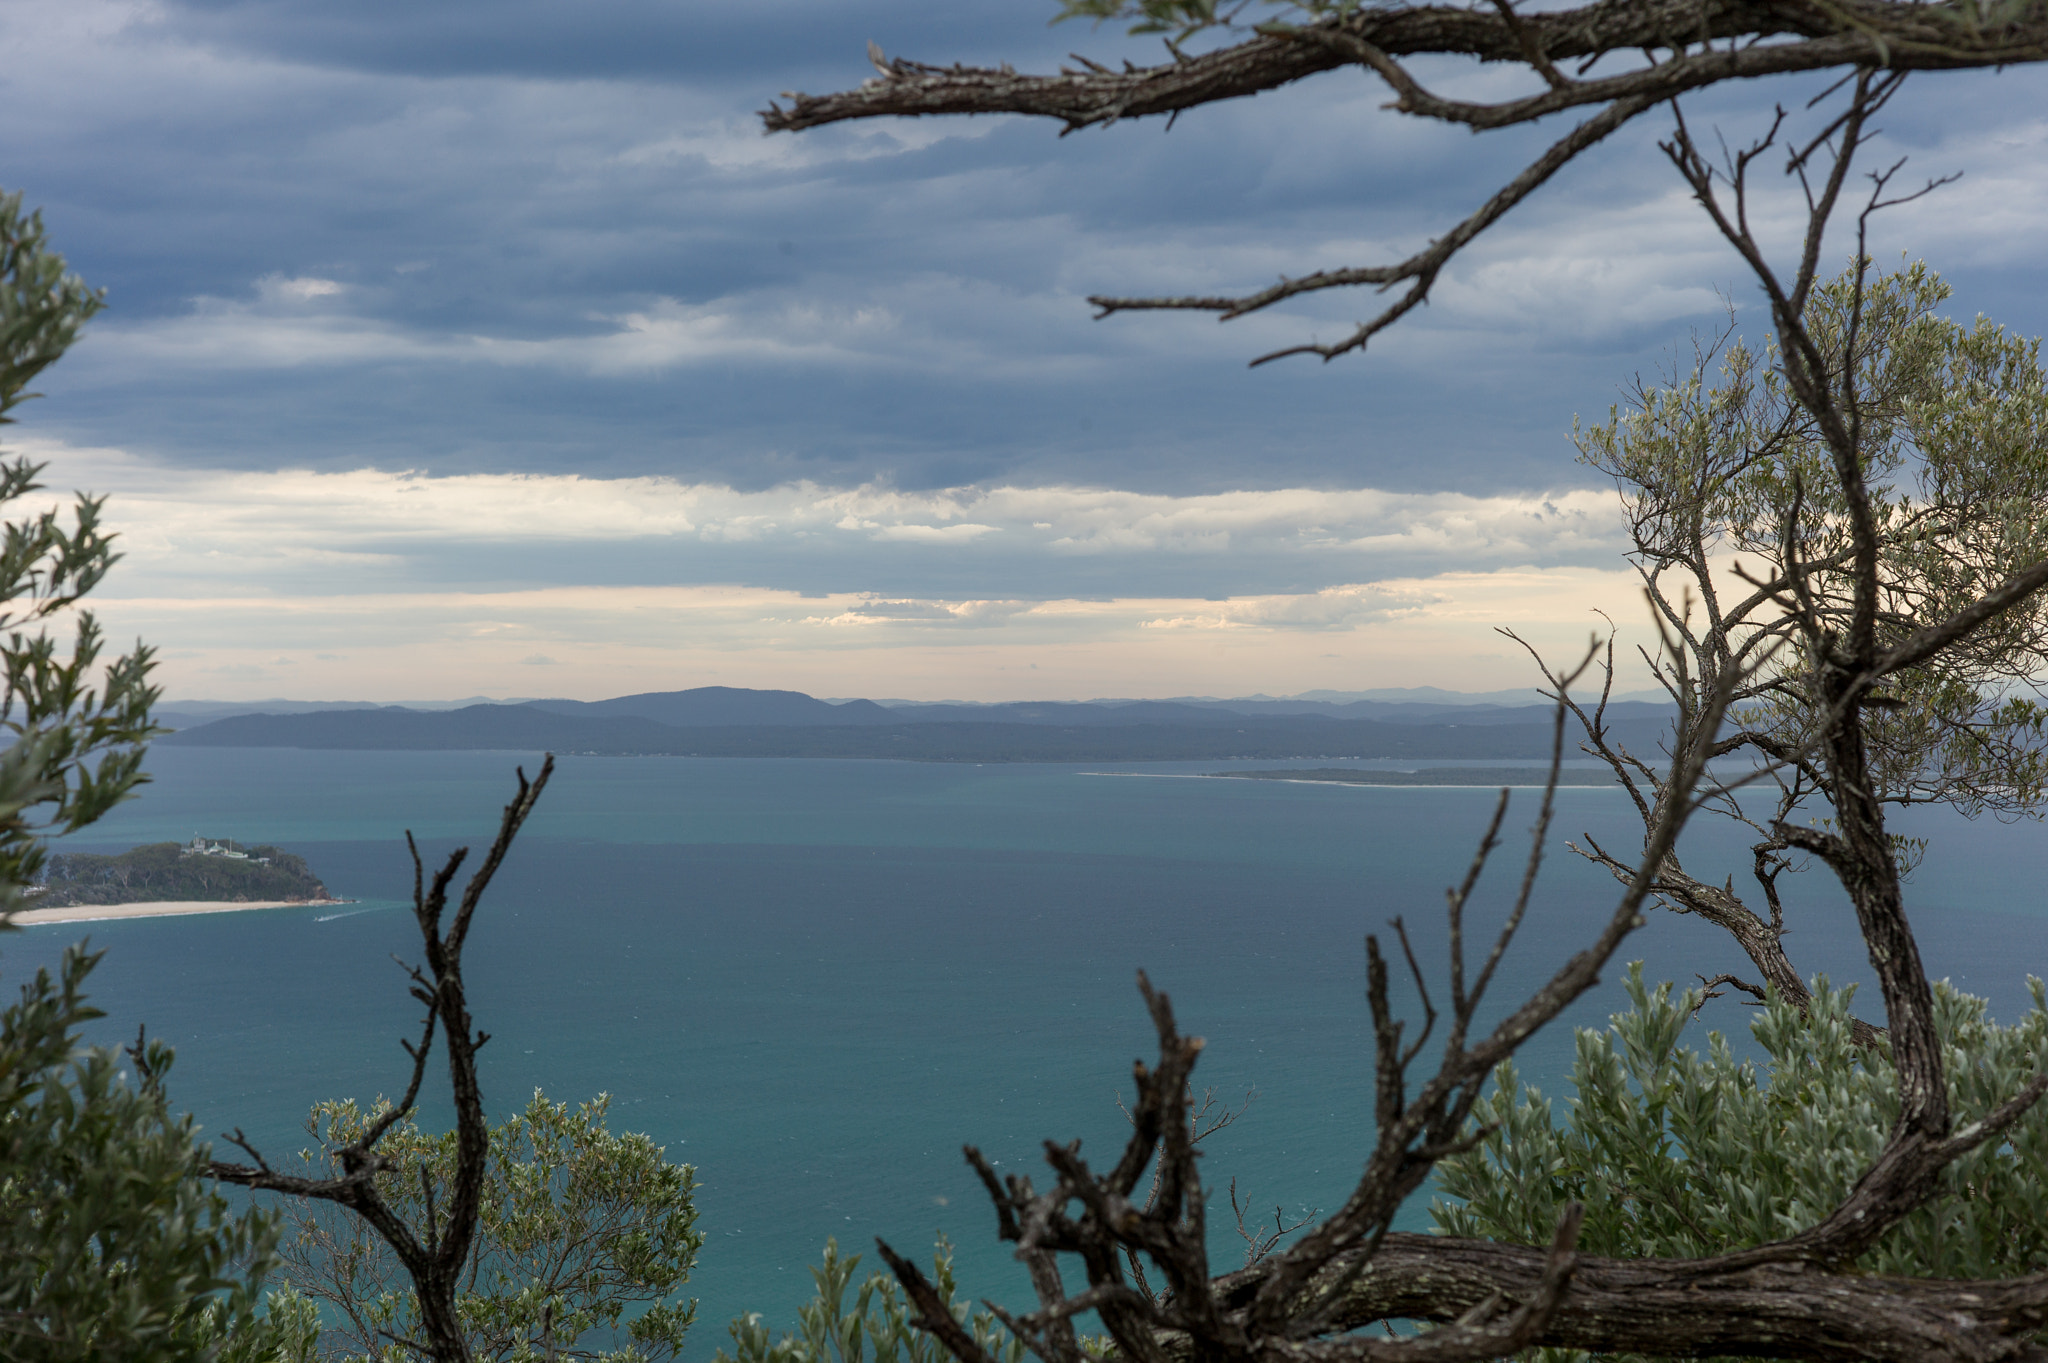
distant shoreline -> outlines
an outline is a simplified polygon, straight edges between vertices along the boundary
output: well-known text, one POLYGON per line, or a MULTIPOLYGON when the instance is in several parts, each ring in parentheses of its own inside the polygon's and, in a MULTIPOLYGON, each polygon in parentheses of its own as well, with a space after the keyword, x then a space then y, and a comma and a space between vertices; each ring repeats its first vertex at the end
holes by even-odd
POLYGON ((358 902, 346 899, 312 899, 306 900, 233 901, 154 901, 107 905, 79 905, 45 909, 31 909, 16 913, 11 920, 15 926, 107 921, 295 907, 321 907, 358 902))
MULTIPOLYGON (((1204 778, 1275 781, 1296 783, 1408 787, 1543 787, 1549 784, 1551 774, 1547 766, 1523 768, 1475 767, 1438 767, 1407 771, 1395 769, 1333 768, 1221 771, 1202 774, 1204 778)), ((1613 787, 1618 783, 1610 770, 1564 769, 1556 773, 1557 785, 1576 787, 1613 787)))
MULTIPOLYGON (((1247 711, 1178 702, 1030 703, 983 707, 938 705, 895 711, 862 700, 836 706, 799 693, 701 688, 588 703, 564 701, 470 705, 455 710, 357 709, 285 714, 244 713, 194 725, 159 741, 162 747, 360 751, 468 751, 711 758, 877 759, 952 762, 1199 762, 1391 759, 1403 762, 1547 760, 1555 747, 1555 713, 1551 706, 1421 707, 1360 701, 1311 713, 1247 711)), ((1671 723, 1656 705, 1631 701, 1626 711, 1609 714, 1611 739, 1650 752, 1671 723)))

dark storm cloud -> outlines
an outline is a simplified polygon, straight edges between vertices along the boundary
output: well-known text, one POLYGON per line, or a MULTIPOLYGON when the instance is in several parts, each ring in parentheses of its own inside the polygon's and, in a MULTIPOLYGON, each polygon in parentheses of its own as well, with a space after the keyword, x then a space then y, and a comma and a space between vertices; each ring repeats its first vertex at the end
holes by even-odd
MULTIPOLYGON (((1574 413, 1603 414, 1620 382, 1716 313, 1715 287, 1746 304, 1751 292, 1661 165, 1648 124, 1558 178, 1445 279, 1434 305, 1360 359, 1245 370, 1250 354, 1313 333, 1336 335, 1375 305, 1371 295, 1324 299, 1226 326, 1186 316, 1089 321, 1087 292, 1253 288, 1281 273, 1396 257, 1445 228, 1555 130, 1476 140, 1378 113, 1382 91, 1350 75, 1187 116, 1169 136, 1157 121, 1059 139, 1052 127, 1015 120, 862 126, 764 140, 753 113, 780 89, 857 83, 867 39, 922 58, 1051 62, 1067 49, 1140 51, 1119 35, 1043 25, 1050 7, 1019 0, 348 4, 184 0, 147 8, 88 1, 19 6, 0 22, 21 59, 0 96, 16 148, 7 182, 46 206, 58 240, 113 304, 34 414, 39 432, 190 465, 646 474, 756 489, 799 478, 829 486, 1086 485, 1178 494, 1294 486, 1485 492, 1583 485, 1567 436, 1574 413)), ((1905 214, 1884 248, 1915 247, 1913 231, 1960 240, 1961 311, 2040 311, 2009 283, 2038 278, 1956 210, 2029 212, 2026 194, 1985 190, 1961 85, 1927 81, 1893 111, 1897 134, 1934 173, 1977 157, 1942 209, 1905 214)), ((2015 123, 2009 163, 2022 192, 2043 161, 2039 124, 2015 123)))
POLYGON ((890 49, 915 44, 988 61, 1061 52, 1087 36, 1085 28, 1071 25, 1049 36, 1044 13, 1012 0, 715 0, 584 0, 570 5, 557 0, 355 0, 343 6, 316 0, 172 0, 153 23, 166 33, 307 65, 389 74, 507 76, 553 80, 625 78, 694 85, 738 85, 756 100, 780 88, 771 82, 800 73, 817 79, 844 72, 871 39, 890 49))

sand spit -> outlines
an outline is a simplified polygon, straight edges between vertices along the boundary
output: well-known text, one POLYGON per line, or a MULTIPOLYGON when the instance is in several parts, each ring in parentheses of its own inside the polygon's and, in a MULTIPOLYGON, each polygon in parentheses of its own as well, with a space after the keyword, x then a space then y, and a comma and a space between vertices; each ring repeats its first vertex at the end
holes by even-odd
POLYGON ((355 901, 337 899, 319 900, 255 901, 159 901, 106 905, 83 905, 21 911, 11 921, 17 926, 103 921, 294 907, 316 907, 347 904, 355 901))

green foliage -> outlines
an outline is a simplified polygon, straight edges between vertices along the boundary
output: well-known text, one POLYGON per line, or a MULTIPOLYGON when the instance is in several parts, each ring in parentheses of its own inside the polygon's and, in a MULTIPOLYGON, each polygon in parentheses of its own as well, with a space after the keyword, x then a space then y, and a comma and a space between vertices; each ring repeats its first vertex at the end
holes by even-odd
MULTIPOLYGON (((2037 340, 2016 336, 1981 317, 1969 326, 1935 315, 1951 290, 1923 263, 1870 278, 1859 303, 1854 269, 1817 288, 1805 320, 1829 367, 1828 384, 1852 394, 1860 460, 1872 494, 1879 537, 1879 644, 1896 643, 1925 622, 1946 618, 1992 589, 2016 568, 2048 555, 2048 380, 2037 340)), ((1757 579, 1781 574, 1789 546, 1813 569, 1808 582, 1821 615, 1841 626, 1847 619, 1852 581, 1847 514, 1829 450, 1814 420, 1787 390, 1773 342, 1759 352, 1736 339, 1702 348, 1691 368, 1659 386, 1639 386, 1607 423, 1578 431, 1581 460, 1615 477, 1631 520, 1640 564, 1669 603, 1690 589, 1733 648, 1783 630, 1784 614, 1766 600, 1743 613, 1733 603, 1752 591, 1747 583, 1711 580, 1729 556, 1757 579)), ((1882 707, 1865 711, 1873 774, 1888 799, 1949 801, 1965 812, 2028 813, 2048 792, 2048 708, 2018 692, 2048 664, 2048 600, 2035 596, 1913 671, 1887 680, 1882 707)), ((1804 681, 1810 663, 1795 639, 1777 658, 1766 693, 1735 711, 1738 725, 1799 748, 1817 721, 1804 681)))
MULTIPOLYGON (((0 1354, 9 1359, 272 1360, 302 1357, 309 1337, 306 1313, 288 1298, 267 1318, 254 1301, 275 1232, 265 1217, 235 1209, 200 1180, 209 1157, 189 1117, 173 1117, 163 1088, 173 1055, 163 1043, 139 1043, 128 1054, 131 1078, 118 1051, 81 1046, 77 1028, 102 1014, 87 1003, 83 986, 100 956, 78 947, 66 952, 55 978, 42 969, 0 1017, 0 1354)), ((0 759, 0 925, 20 906, 45 862, 44 837, 87 826, 136 787, 156 689, 147 684, 152 655, 143 647, 110 663, 95 684, 103 640, 89 612, 77 611, 67 656, 42 626, 73 611, 117 559, 99 523, 101 500, 80 496, 67 519, 54 508, 0 525, 0 722, 13 737, 0 759)), ((0 425, 29 396, 27 385, 62 354, 101 303, 48 247, 39 215, 22 215, 20 196, 0 194, 0 425)), ((0 506, 37 492, 38 465, 0 462, 0 506)))
MULTIPOLYGON (((694 1228, 694 1169, 665 1161, 663 1149, 641 1134, 612 1134, 605 1126, 608 1096, 571 1109, 536 1092, 525 1110, 492 1131, 477 1236, 457 1303, 464 1329, 477 1358, 513 1361, 582 1358, 628 1363, 677 1357, 696 1308, 675 1295, 688 1278, 703 1238, 694 1228)), ((284 1280, 331 1313, 323 1347, 331 1358, 398 1360, 411 1356, 390 1339, 413 1334, 418 1312, 409 1277, 387 1244, 359 1218, 328 1204, 292 1201, 282 1248, 284 1280)), ((388 1162, 379 1183, 392 1208, 417 1229, 446 1213, 426 1202, 423 1186, 447 1187, 456 1161, 454 1132, 430 1136, 408 1121, 394 1126, 376 1148, 388 1162)), ((366 1112, 350 1101, 320 1104, 310 1115, 307 1129, 324 1149, 347 1145, 386 1107, 366 1112)))
POLYGON ((217 1297, 203 1305, 201 1330, 213 1339, 213 1357, 221 1363, 315 1363, 319 1358, 320 1319, 317 1306, 288 1285, 265 1293, 263 1312, 257 1318, 231 1310, 230 1304, 217 1297))
POLYGON ((14 419, 5 415, 21 402, 38 395, 26 392, 26 386, 67 350, 86 321, 103 306, 103 295, 66 271, 63 257, 49 250, 39 211, 23 217, 21 193, 0 194, 0 424, 14 419))
MULTIPOLYGON (((1881 1150, 1897 1110, 1895 1074, 1886 1053, 1851 1043, 1850 995, 1818 980, 1806 1015, 1773 995, 1751 1023, 1765 1063, 1737 1060, 1723 1035, 1709 1032, 1705 1054, 1679 1044, 1700 995, 1645 987, 1638 963, 1626 984, 1633 1005, 1605 1031, 1580 1030, 1565 1121, 1557 1124, 1550 1099, 1519 1083, 1512 1064, 1499 1067, 1495 1090, 1475 1107, 1474 1123, 1493 1128, 1477 1149, 1441 1162, 1434 1219, 1444 1233, 1529 1244, 1547 1244, 1561 1206, 1576 1199, 1587 1207, 1580 1248, 1597 1255, 1698 1257, 1764 1243, 1808 1228, 1837 1206, 1881 1150)), ((2037 1106, 1999 1141, 1987 1142, 1943 1170, 1940 1191, 1857 1261, 1862 1271, 1920 1277, 1996 1279, 2048 1270, 2048 1112, 2037 1106)), ((2048 999, 2035 979, 2033 1009, 2014 1027, 1990 1021, 1984 1001, 1937 984, 1936 1013, 1957 1127, 1991 1112, 2036 1073, 2048 1054, 2048 999)))
MULTIPOLYGON (((146 779, 139 770, 145 743, 155 731, 148 715, 160 692, 148 684, 153 652, 144 645, 110 662, 95 685, 104 642, 91 612, 77 609, 68 652, 41 625, 72 612, 118 558, 99 522, 103 499, 80 495, 68 520, 55 508, 8 522, 0 532, 0 722, 15 738, 0 759, 0 924, 23 903, 23 889, 35 883, 44 863, 43 837, 91 824, 146 779)), ((64 258, 48 249, 39 213, 23 217, 20 194, 0 195, 0 424, 13 420, 5 414, 31 396, 25 386, 64 352, 102 300, 65 269, 64 258)), ((39 465, 17 460, 0 464, 0 507, 38 491, 39 465)))
POLYGON ((87 1003, 83 985, 101 956, 75 947, 65 953, 56 979, 42 969, 0 1017, 0 1355, 17 1360, 99 1359, 136 1360, 270 1359, 290 1352, 291 1302, 274 1323, 255 1315, 255 1291, 268 1261, 275 1228, 259 1213, 236 1214, 226 1199, 200 1182, 210 1151, 196 1141, 192 1118, 171 1116, 163 1087, 173 1053, 159 1041, 130 1053, 137 1075, 131 1081, 117 1051, 79 1046, 77 1027, 102 1014, 87 1003))
MULTIPOLYGON (((899 1283, 887 1272, 875 1269, 861 1282, 849 1312, 845 1301, 861 1256, 841 1256, 834 1238, 826 1243, 822 1263, 810 1270, 817 1290, 812 1301, 799 1308, 797 1329, 776 1338, 757 1312, 730 1322, 734 1353, 719 1352, 714 1363, 862 1363, 872 1349, 872 1363, 950 1363, 951 1356, 934 1338, 914 1328, 899 1283)), ((996 1363, 1022 1363, 1025 1349, 988 1311, 976 1311, 957 1298, 950 1243, 941 1236, 935 1249, 931 1279, 949 1309, 996 1363)))

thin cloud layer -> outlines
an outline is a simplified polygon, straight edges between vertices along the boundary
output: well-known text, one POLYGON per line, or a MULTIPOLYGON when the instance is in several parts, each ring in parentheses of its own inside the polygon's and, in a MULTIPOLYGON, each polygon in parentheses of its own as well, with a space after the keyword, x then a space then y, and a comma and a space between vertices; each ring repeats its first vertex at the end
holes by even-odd
POLYGON ((610 479, 517 473, 434 476, 412 471, 192 471, 107 450, 79 450, 30 444, 27 451, 79 486, 121 488, 106 512, 132 567, 115 592, 159 594, 171 582, 195 592, 241 592, 258 581, 271 596, 478 583, 525 588, 562 580, 565 561, 611 564, 601 579, 620 586, 734 580, 734 563, 780 562, 783 586, 804 593, 895 592, 904 569, 941 590, 1002 583, 1007 600, 1029 600, 1108 590, 1147 577, 1213 596, 1308 591, 1386 578, 1504 566, 1613 565, 1626 545, 1624 521, 1612 493, 1570 489, 1547 495, 1485 497, 1293 488, 1175 496, 1086 487, 969 487, 917 492, 873 484, 835 489, 804 481, 756 491, 656 477, 610 479), (896 567, 877 576, 873 565, 883 555, 896 567))
MULTIPOLYGON (((1280 675, 1295 689, 1534 682, 1536 675, 1524 652, 1494 631, 1507 622, 1553 657, 1577 659, 1605 612, 1626 611, 1633 576, 1612 570, 1556 569, 1440 577, 1343 587, 1304 596, 1252 597, 1222 602, 1142 597, 1021 601, 887 599, 863 594, 815 596, 739 586, 566 588, 474 593, 440 591, 198 600, 146 597, 109 600, 103 612, 110 630, 168 641, 160 674, 175 695, 241 699, 293 695, 352 700, 460 694, 597 696, 708 685, 796 688, 817 694, 994 700, 1145 694, 1248 694, 1280 675)), ((1646 680, 1630 669, 1623 680, 1632 687, 1646 680)))
POLYGON ((1277 674, 1302 687, 1472 683, 1474 665, 1514 680, 1521 664, 1492 631, 1509 622, 1568 653, 1600 617, 1628 610, 1633 576, 1616 568, 1623 527, 1611 495, 1572 490, 1541 498, 1286 488, 1176 497, 1088 487, 830 488, 808 483, 752 491, 659 478, 598 479, 574 475, 192 471, 114 451, 30 445, 27 451, 89 486, 122 486, 105 516, 126 558, 100 603, 110 629, 164 644, 164 679, 175 695, 385 697, 440 690, 595 695, 714 683, 970 698, 1265 690, 1277 674), (552 680, 508 686, 504 679, 543 666, 552 680))

